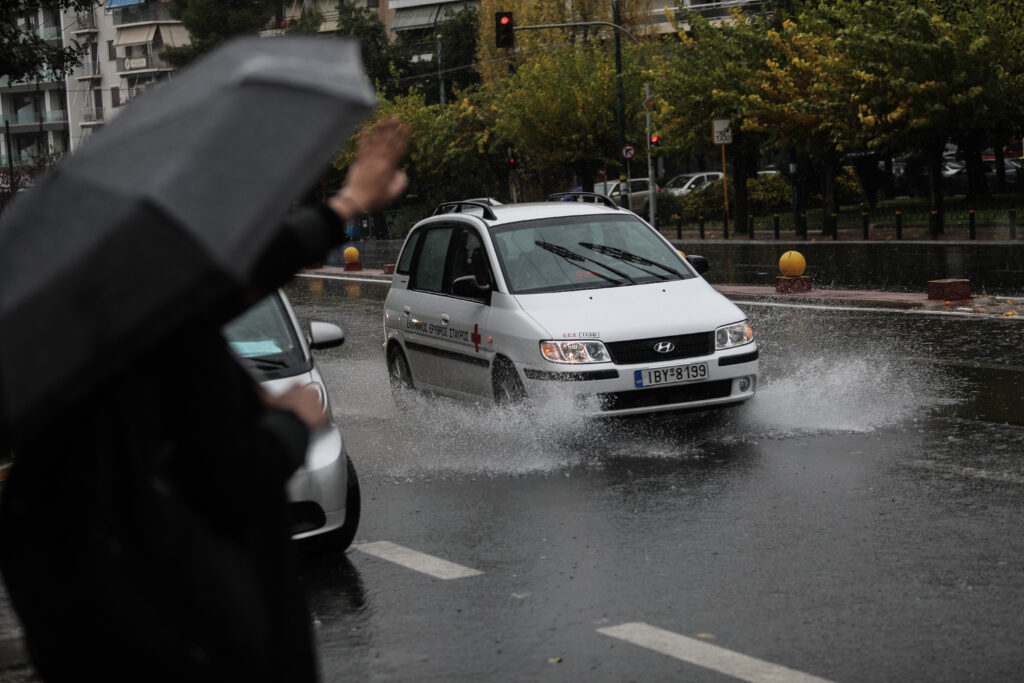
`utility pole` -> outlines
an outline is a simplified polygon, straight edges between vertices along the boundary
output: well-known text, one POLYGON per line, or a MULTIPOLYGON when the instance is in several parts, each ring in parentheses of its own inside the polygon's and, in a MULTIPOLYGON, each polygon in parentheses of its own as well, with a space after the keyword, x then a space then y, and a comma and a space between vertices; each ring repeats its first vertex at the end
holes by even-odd
POLYGON ((446 100, 445 92, 445 88, 443 76, 442 59, 442 34, 440 28, 435 24, 437 31, 436 37, 437 43, 437 60, 439 87, 439 101, 441 105, 444 105, 446 100))
MULTIPOLYGON (((618 149, 622 149, 625 144, 624 119, 624 102, 622 78, 621 41, 620 32, 616 29, 614 38, 615 42, 616 97, 616 106, 618 137, 618 149)), ((617 27, 621 27, 621 21, 619 0, 612 0, 613 14, 613 22, 617 27)), ((620 201, 624 207, 630 207, 629 187, 627 182, 626 193, 620 193, 620 201)), ((621 168, 622 160, 620 155, 620 180, 624 178, 621 168)))

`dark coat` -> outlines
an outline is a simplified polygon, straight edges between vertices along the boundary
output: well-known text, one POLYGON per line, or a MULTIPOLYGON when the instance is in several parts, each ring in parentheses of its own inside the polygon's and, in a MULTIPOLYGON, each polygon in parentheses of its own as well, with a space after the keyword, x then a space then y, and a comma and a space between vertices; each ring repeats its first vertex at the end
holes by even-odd
MULTIPOLYGON (((315 681, 317 676, 313 644, 290 535, 285 482, 303 460, 309 436, 306 426, 294 413, 267 408, 259 398, 256 385, 236 361, 220 334, 224 312, 200 319, 143 353, 86 400, 59 410, 48 426, 14 443, 15 463, 0 500, 0 566, 35 665, 45 680, 172 681, 176 683, 212 681, 315 681)), ((278 286, 297 268, 315 260, 334 242, 339 225, 325 212, 311 212, 290 220, 254 278, 248 295, 254 300, 278 286)))

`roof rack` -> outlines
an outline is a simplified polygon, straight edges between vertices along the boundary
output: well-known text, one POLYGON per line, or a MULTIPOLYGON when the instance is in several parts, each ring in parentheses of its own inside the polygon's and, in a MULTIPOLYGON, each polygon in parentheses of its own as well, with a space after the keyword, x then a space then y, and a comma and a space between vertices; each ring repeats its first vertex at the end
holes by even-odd
POLYGON ((432 215, 437 215, 451 213, 463 213, 463 206, 482 209, 484 218, 488 220, 498 220, 490 205, 480 201, 457 201, 455 202, 446 202, 441 204, 437 207, 432 215))
POLYGON ((595 203, 599 202, 610 208, 619 209, 619 205, 615 203, 612 199, 604 195, 592 192, 572 191, 549 194, 546 201, 567 201, 565 200, 590 202, 595 203))

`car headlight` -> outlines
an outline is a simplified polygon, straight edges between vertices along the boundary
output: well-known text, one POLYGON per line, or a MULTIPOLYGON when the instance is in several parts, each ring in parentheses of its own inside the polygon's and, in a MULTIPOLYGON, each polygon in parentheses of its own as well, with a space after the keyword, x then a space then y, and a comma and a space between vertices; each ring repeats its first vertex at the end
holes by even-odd
POLYGON ((542 341, 540 345, 542 356, 549 361, 559 363, 603 363, 611 360, 606 348, 602 342, 593 340, 584 341, 542 341))
POLYGON ((715 334, 715 340, 716 350, 726 349, 747 344, 753 341, 754 335, 752 328, 746 320, 745 321, 723 326, 716 329, 715 334))

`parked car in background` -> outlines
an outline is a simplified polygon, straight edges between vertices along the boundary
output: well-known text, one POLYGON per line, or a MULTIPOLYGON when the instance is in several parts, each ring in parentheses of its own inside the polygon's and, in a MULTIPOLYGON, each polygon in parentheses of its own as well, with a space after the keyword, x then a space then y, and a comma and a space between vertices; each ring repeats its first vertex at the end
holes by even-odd
MULTIPOLYGON (((651 185, 649 178, 635 178, 628 181, 618 181, 613 184, 607 194, 616 204, 622 205, 622 195, 628 191, 629 197, 628 208, 644 217, 649 213, 649 200, 651 185)), ((655 192, 661 192, 660 188, 654 183, 655 192)))
POLYGON ((687 195, 693 192, 702 190, 723 177, 724 173, 716 171, 699 171, 701 172, 687 173, 678 175, 669 180, 664 187, 665 191, 679 197, 687 195))
POLYGON ((293 538, 300 539, 314 537, 333 550, 345 550, 353 540, 359 523, 361 506, 359 484, 354 467, 347 453, 339 426, 333 419, 329 397, 320 372, 310 351, 338 346, 344 342, 344 333, 337 325, 321 322, 311 322, 305 335, 284 292, 277 291, 252 307, 224 328, 225 339, 242 364, 268 394, 277 395, 296 385, 313 387, 319 394, 329 422, 311 436, 304 465, 292 475, 287 486, 293 538))

